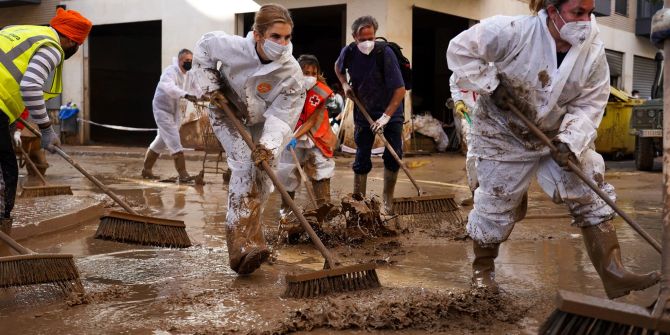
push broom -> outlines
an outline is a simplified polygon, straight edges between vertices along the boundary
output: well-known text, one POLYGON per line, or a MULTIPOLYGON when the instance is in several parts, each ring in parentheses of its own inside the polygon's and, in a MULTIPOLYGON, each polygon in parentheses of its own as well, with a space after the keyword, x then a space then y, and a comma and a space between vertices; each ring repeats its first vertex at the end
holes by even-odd
MULTIPOLYGON (((313 243, 326 260, 325 269, 305 274, 286 275, 287 288, 283 296, 293 298, 310 298, 334 293, 360 290, 381 287, 375 268, 376 264, 372 263, 347 266, 340 266, 325 246, 309 224, 298 207, 279 180, 267 161, 262 161, 260 165, 267 174, 281 195, 283 200, 287 203, 296 216, 313 243)), ((217 107, 222 110, 253 152, 257 148, 250 135, 246 130, 227 101, 214 99, 210 101, 217 107)), ((240 101, 235 93, 222 76, 221 84, 224 95, 230 96, 233 101, 240 101)), ((237 109, 245 108, 245 104, 235 104, 237 109)))
MULTIPOLYGON (((128 212, 113 211, 102 217, 94 238, 110 240, 126 243, 165 247, 186 248, 192 245, 185 229, 184 221, 143 216, 139 214, 101 182, 85 170, 59 147, 55 145, 54 150, 64 159, 128 212)), ((39 132, 19 118, 18 120, 37 136, 40 136, 39 132)))
POLYGON ((79 273, 74 262, 73 255, 69 254, 53 254, 49 253, 41 254, 35 253, 19 244, 4 232, 0 231, 0 240, 20 254, 16 255, 0 257, 0 287, 4 288, 38 284, 55 284, 64 292, 83 291, 83 287, 80 281, 79 273))
MULTIPOLYGON (((421 188, 410 172, 408 168, 401 159, 382 133, 376 133, 383 143, 386 149, 397 162, 417 190, 418 196, 414 197, 393 198, 393 212, 398 215, 428 215, 429 218, 438 220, 446 216, 447 222, 459 224, 464 221, 459 208, 456 202, 453 194, 435 195, 425 195, 421 188), (432 217, 437 213, 440 217, 432 217)), ((354 94, 351 98, 359 109, 371 126, 374 122, 365 107, 354 94)))
POLYGON ((19 148, 23 157, 30 168, 34 171, 35 175, 39 178, 43 186, 23 186, 21 196, 19 197, 26 198, 47 196, 62 195, 71 195, 73 194, 70 186, 64 185, 49 185, 44 177, 31 159, 21 145, 18 145, 19 148))
MULTIPOLYGON (((553 312, 540 328, 539 334, 639 334, 658 334, 654 331, 665 333, 670 333, 670 320, 660 318, 665 310, 665 305, 670 295, 670 226, 670 222, 668 190, 669 183, 667 165, 665 170, 666 178, 663 238, 663 247, 655 240, 637 223, 617 206, 596 184, 585 175, 578 165, 569 160, 567 167, 596 193, 657 251, 662 253, 663 264, 662 269, 661 292, 657 302, 656 311, 652 313, 642 307, 561 290, 558 294, 558 309, 553 312)), ((531 132, 553 151, 557 150, 549 138, 514 105, 508 102, 507 107, 515 115, 529 128, 531 132)), ((670 137, 665 140, 667 150, 670 137)))

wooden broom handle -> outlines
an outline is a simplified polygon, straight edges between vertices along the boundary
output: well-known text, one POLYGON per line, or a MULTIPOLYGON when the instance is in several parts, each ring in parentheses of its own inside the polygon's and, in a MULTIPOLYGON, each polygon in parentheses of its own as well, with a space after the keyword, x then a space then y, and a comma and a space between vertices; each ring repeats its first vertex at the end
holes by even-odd
POLYGON ((8 235, 0 230, 0 239, 12 248, 18 252, 23 255, 31 254, 35 253, 32 251, 24 247, 18 243, 8 235))
POLYGON ((47 186, 48 184, 45 178, 40 172, 39 170, 34 163, 29 157, 25 150, 23 149, 22 145, 18 145, 18 149, 19 148, 22 155, 30 167, 38 177, 41 181, 44 186, 47 186))
POLYGON ((308 182, 309 180, 306 174, 302 168, 300 164, 300 162, 293 148, 291 146, 290 150, 289 150, 293 158, 299 172, 301 176, 311 202, 315 209, 318 208, 314 191, 311 184, 308 182))
MULTIPOLYGON (((409 171, 409 170, 393 148, 388 142, 383 134, 384 133, 373 132, 380 138, 384 144, 386 148, 390 153, 408 177, 416 189, 420 197, 424 193, 414 178, 409 171)), ((371 127, 374 123, 364 106, 356 96, 352 94, 350 97, 358 107, 361 112, 368 121, 371 127)))
MULTIPOLYGON (((58 154, 80 172, 110 197, 118 204, 122 207, 128 212, 135 215, 139 215, 136 211, 129 206, 126 202, 121 199, 106 186, 96 178, 89 173, 68 155, 58 146, 53 147, 58 154)), ((39 137, 42 135, 35 129, 21 118, 16 119, 21 123, 34 134, 39 137)))
MULTIPOLYGON (((333 257, 316 234, 303 215, 300 209, 291 198, 284 187, 279 180, 267 161, 262 161, 261 166, 270 178, 281 195, 283 200, 288 204, 311 239, 314 244, 322 254, 331 269, 335 269, 336 263, 333 257)), ((252 152, 255 151, 256 147, 250 135, 246 130, 231 108, 227 103, 220 103, 216 99, 210 102, 223 111, 247 144, 252 152)))
MULTIPOLYGON (((581 179, 586 184, 604 201, 618 214, 641 236, 655 249, 660 253, 662 252, 660 244, 646 231, 642 227, 623 211, 590 179, 585 175, 578 165, 569 160, 568 165, 569 169, 581 179)), ((557 151, 556 147, 546 135, 533 123, 515 106, 511 103, 507 103, 507 107, 511 111, 523 122, 524 122, 534 135, 540 139, 544 144, 548 146, 551 151, 557 151)))

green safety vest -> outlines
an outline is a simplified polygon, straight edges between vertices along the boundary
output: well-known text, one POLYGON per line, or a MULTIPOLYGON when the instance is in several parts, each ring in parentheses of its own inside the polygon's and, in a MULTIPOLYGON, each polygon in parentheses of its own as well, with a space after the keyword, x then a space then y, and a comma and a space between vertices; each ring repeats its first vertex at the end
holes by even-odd
MULTIPOLYGON (((64 55, 58 34, 52 28, 43 26, 21 25, 10 27, 0 30, 0 109, 10 118, 10 123, 15 121, 23 111, 25 107, 20 91, 20 83, 31 59, 39 47, 46 45, 54 46, 64 55)), ((56 68, 50 89, 44 87, 44 99, 49 100, 62 92, 62 60, 56 68)))

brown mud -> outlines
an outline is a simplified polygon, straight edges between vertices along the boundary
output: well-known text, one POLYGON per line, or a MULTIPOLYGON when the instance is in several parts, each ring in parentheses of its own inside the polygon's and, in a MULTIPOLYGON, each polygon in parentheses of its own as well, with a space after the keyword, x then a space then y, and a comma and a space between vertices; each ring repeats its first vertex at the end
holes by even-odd
MULTIPOLYGON (((276 242, 280 198, 275 191, 264 210, 262 224, 275 256, 271 264, 264 264, 250 276, 237 276, 229 266, 225 234, 227 188, 219 175, 207 174, 207 185, 197 187, 152 182, 140 179, 141 159, 107 157, 103 166, 94 158, 81 157, 80 163, 146 215, 183 220, 194 247, 176 250, 142 247, 93 239, 98 222, 84 223, 67 230, 26 239, 22 244, 38 252, 73 253, 87 293, 81 296, 59 297, 38 286, 17 290, 0 290, 0 334, 24 333, 29 334, 265 334, 293 332, 322 334, 345 333, 351 334, 396 332, 410 334, 436 333, 447 334, 532 334, 553 309, 556 289, 563 289, 599 297, 606 297, 602 285, 585 251, 579 229, 572 226, 565 207, 554 204, 534 182, 530 187, 527 218, 517 224, 508 241, 502 244, 496 263, 496 278, 503 292, 497 297, 469 290, 472 258, 471 243, 463 233, 463 226, 450 226, 448 222, 417 222, 409 224, 406 230, 390 236, 374 235, 359 242, 336 243, 331 249, 344 265, 375 261, 383 288, 308 300, 282 299, 285 274, 322 269, 323 258, 310 243, 291 245, 276 242)), ((643 173, 635 171, 632 162, 610 162, 604 179, 616 187, 619 205, 655 237, 659 237, 662 208, 659 172, 643 173)), ((457 202, 470 196, 465 180, 463 156, 435 155, 420 158, 431 162, 412 171, 429 194, 455 193, 457 202)), ((660 256, 618 217, 615 222, 625 265, 637 273, 660 269, 660 256)), ((50 177, 54 183, 71 185, 75 194, 92 196, 99 200, 108 198, 55 156, 49 155, 50 177)), ((349 159, 338 157, 336 172, 338 182, 333 184, 332 199, 340 199, 350 192, 353 181, 349 159)), ((618 301, 645 306, 653 302, 658 292, 658 285, 641 292, 636 292, 618 301)), ((369 194, 381 194, 382 161, 375 158, 368 184, 369 194)), ((395 196, 411 196, 415 194, 410 181, 400 175, 395 196)), ((306 193, 301 191, 295 196, 299 204, 308 204, 306 193)), ((189 170, 199 169, 201 161, 187 161, 189 170)), ((171 171, 171 164, 158 164, 159 173, 171 171)), ((463 207, 464 216, 472 207, 463 207)))

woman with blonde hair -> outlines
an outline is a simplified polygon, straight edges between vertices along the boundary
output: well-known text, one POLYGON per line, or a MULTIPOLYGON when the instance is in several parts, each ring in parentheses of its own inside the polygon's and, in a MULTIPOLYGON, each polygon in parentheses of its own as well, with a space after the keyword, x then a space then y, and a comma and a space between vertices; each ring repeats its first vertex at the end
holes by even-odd
POLYGON ((258 147, 252 152, 225 114, 214 106, 210 106, 209 115, 215 134, 225 149, 231 174, 228 197, 226 233, 230 267, 239 274, 249 274, 259 268, 269 255, 262 229, 261 218, 267 200, 273 189, 270 179, 257 165, 264 159, 272 165, 288 141, 299 116, 305 99, 305 91, 302 84, 303 78, 300 67, 292 54, 291 38, 294 24, 287 9, 278 4, 266 4, 256 13, 252 31, 245 37, 230 35, 221 31, 206 33, 198 42, 194 51, 193 67, 196 80, 203 92, 207 92, 214 100, 219 94, 219 80, 223 77, 245 104, 248 114, 239 116, 258 147))

